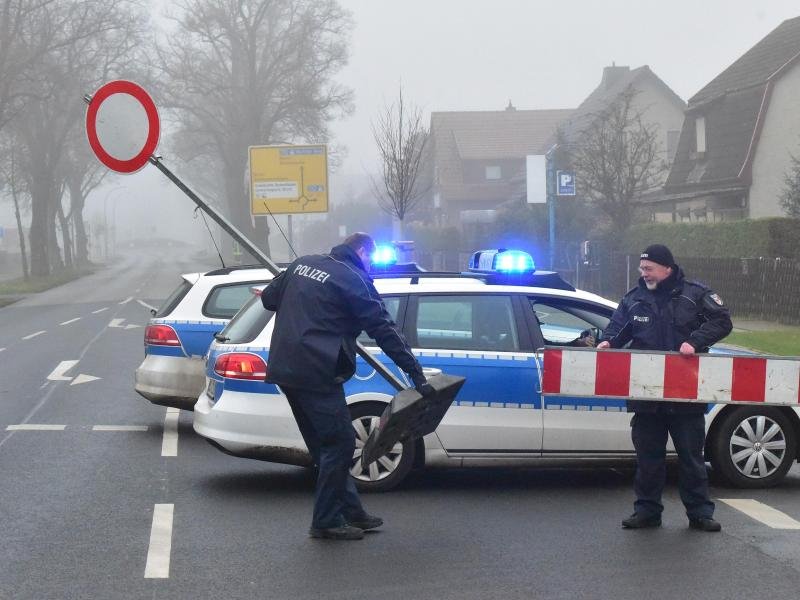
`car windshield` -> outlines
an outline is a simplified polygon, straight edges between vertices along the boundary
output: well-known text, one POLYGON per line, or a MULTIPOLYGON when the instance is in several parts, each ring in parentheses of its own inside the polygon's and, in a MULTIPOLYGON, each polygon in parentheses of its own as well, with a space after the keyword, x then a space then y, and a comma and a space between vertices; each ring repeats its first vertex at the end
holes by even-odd
POLYGON ((268 323, 274 314, 273 311, 266 310, 263 306, 259 295, 253 295, 237 313, 221 333, 216 336, 219 341, 232 344, 237 344, 250 342, 255 339, 268 323))

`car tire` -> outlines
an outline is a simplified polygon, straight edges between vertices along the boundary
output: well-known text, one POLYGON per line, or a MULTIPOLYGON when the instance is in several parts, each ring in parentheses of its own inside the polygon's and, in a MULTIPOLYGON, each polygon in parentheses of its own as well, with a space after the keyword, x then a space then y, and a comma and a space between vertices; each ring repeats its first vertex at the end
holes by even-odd
POLYGON ((351 416, 356 435, 356 447, 350 471, 358 490, 364 492, 383 492, 393 489, 403 481, 413 466, 414 462, 416 446, 413 440, 406 440, 395 445, 391 452, 371 464, 364 470, 361 465, 361 453, 364 445, 371 431, 377 426, 379 419, 387 404, 379 402, 367 402, 350 405, 351 416))
POLYGON ((782 480, 794 461, 796 453, 796 434, 792 422, 780 409, 771 407, 738 407, 724 415, 720 424, 716 429, 712 443, 712 466, 726 483, 738 488, 764 488, 772 486, 782 480))

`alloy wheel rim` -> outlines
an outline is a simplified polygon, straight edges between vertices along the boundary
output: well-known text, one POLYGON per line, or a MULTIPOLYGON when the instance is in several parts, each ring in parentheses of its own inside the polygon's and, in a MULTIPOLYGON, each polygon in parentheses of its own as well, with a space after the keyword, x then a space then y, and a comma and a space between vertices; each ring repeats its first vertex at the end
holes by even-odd
POLYGON ((366 416, 353 419, 352 424, 356 434, 356 445, 350 470, 351 475, 360 481, 373 482, 384 479, 393 473, 400 464, 403 452, 402 443, 398 442, 390 451, 363 469, 361 463, 361 457, 364 446, 371 432, 378 426, 380 418, 376 416, 366 416))
POLYGON ((739 473, 750 479, 762 479, 768 477, 777 471, 783 462, 787 449, 785 434, 780 425, 772 419, 763 415, 755 415, 742 420, 733 431, 729 445, 729 453, 732 463, 739 473))

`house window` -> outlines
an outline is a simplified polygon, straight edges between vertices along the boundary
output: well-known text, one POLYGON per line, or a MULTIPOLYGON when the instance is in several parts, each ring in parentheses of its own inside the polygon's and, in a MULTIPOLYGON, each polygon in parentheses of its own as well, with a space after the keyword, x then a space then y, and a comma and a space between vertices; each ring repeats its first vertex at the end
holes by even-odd
POLYGON ((705 118, 701 116, 695 119, 696 141, 696 153, 706 153, 706 137, 705 118))
POLYGON ((496 165, 492 166, 485 166, 485 180, 500 180, 502 177, 502 171, 500 165, 496 165))
POLYGON ((673 161, 677 150, 680 134, 680 130, 668 130, 667 133, 667 142, 666 146, 667 150, 667 159, 670 164, 673 161))

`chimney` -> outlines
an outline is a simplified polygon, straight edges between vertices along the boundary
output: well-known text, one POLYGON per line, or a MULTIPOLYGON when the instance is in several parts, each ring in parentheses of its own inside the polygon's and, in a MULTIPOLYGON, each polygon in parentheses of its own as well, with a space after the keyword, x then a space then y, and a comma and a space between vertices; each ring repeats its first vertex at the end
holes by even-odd
POLYGON ((510 98, 507 107, 504 109, 507 111, 515 111, 516 109, 516 108, 512 103, 510 98))
POLYGON ((630 70, 630 66, 616 66, 612 61, 612 66, 604 67, 601 85, 604 90, 608 90, 614 85, 623 77, 628 74, 630 70))

